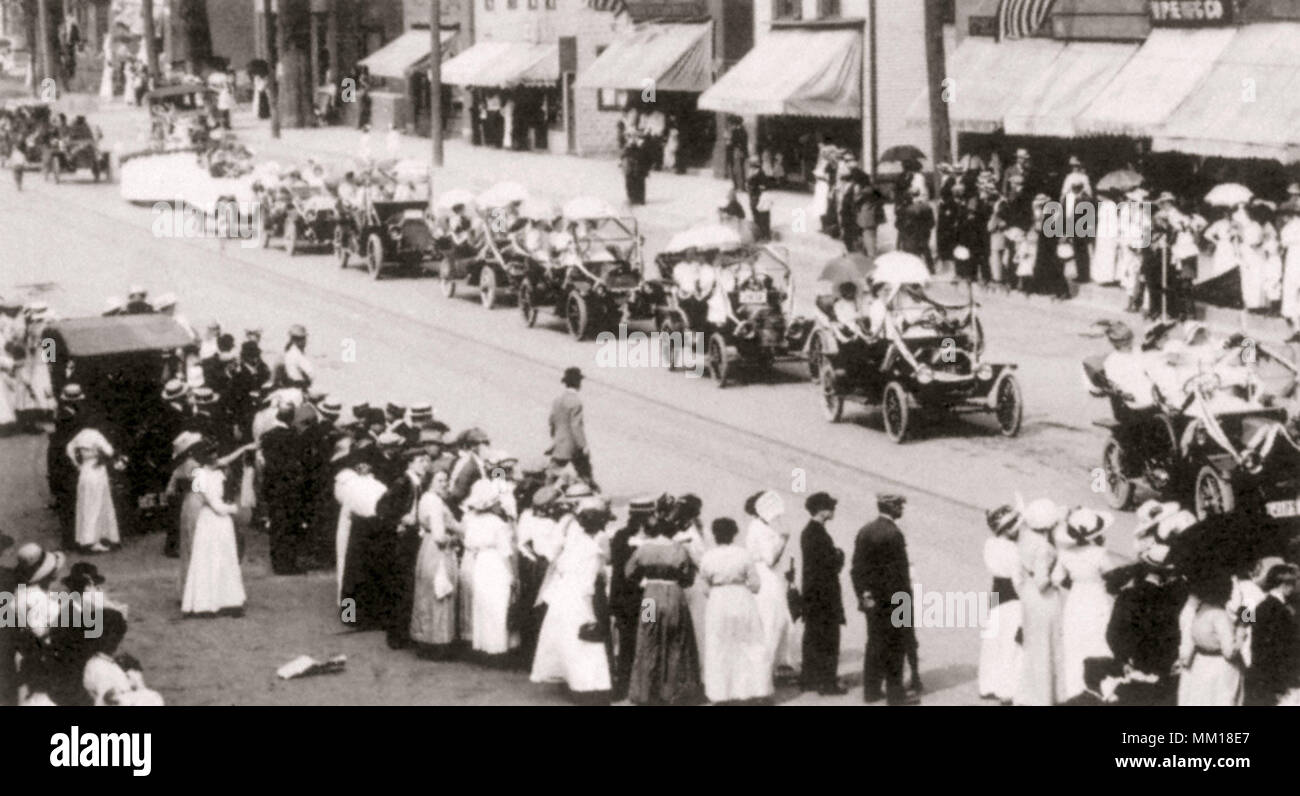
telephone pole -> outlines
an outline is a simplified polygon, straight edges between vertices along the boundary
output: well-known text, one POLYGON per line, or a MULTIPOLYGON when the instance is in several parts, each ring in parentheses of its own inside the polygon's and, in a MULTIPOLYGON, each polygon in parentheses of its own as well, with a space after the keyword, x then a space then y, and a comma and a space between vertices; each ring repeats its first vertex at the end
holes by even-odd
POLYGON ((433 167, 441 167, 444 162, 441 95, 442 91, 441 66, 442 54, 440 28, 440 0, 431 0, 430 7, 431 46, 429 80, 430 86, 430 103, 432 154, 433 167))
MULTIPOLYGON (((41 81, 33 81, 34 88, 38 90, 42 99, 46 99, 43 85, 45 80, 53 80, 57 90, 59 74, 54 52, 51 43, 51 32, 48 0, 38 0, 38 34, 40 38, 40 49, 43 77, 41 81)), ((35 51, 29 45, 29 49, 35 56, 35 51)))
POLYGON ((281 123, 279 101, 279 69, 276 32, 281 25, 273 23, 272 0, 263 0, 264 37, 267 55, 268 72, 267 81, 267 92, 271 115, 271 127, 272 137, 278 139, 281 134, 281 123))
POLYGON ((952 146, 947 98, 946 73, 943 27, 943 0, 925 0, 925 30, 931 140, 935 185, 935 195, 937 197, 940 177, 937 166, 951 157, 952 146))
POLYGON ((153 0, 141 0, 142 27, 147 64, 150 76, 157 80, 160 75, 159 60, 157 48, 153 0))

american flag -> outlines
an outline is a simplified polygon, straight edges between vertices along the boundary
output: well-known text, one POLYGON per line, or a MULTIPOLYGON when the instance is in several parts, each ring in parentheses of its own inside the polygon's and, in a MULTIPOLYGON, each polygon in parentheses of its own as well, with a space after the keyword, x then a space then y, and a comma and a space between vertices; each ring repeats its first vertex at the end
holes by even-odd
POLYGON ((1054 0, 1001 0, 999 11, 999 38, 1003 40, 1025 38, 1032 36, 1042 25, 1050 13, 1054 0))
POLYGON ((594 10, 599 11, 611 11, 616 17, 622 14, 628 13, 627 3, 623 0, 587 0, 588 6, 594 10))

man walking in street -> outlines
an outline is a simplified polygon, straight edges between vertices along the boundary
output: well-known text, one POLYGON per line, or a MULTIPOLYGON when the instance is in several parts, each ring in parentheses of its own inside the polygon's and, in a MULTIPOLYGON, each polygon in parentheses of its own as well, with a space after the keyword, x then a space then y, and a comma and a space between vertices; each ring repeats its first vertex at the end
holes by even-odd
POLYGON ((867 617, 867 644, 864 665, 864 701, 870 703, 885 698, 890 705, 916 704, 916 700, 907 696, 903 683, 903 668, 908 642, 912 612, 907 612, 908 622, 893 623, 892 618, 898 598, 910 599, 911 588, 906 543, 897 522, 903 515, 906 498, 896 495, 884 494, 877 497, 879 516, 860 530, 856 539, 850 575, 862 611, 867 617))
POLYGON ((808 498, 805 504, 810 519, 801 536, 804 634, 803 638, 801 684, 802 690, 814 690, 823 695, 841 695, 847 693, 838 680, 838 662, 841 628, 845 621, 839 577, 845 561, 844 552, 836 547, 825 526, 834 516, 837 500, 824 492, 818 492, 808 498))
POLYGON ((583 416, 583 406, 578 394, 584 377, 580 369, 575 366, 565 370, 562 380, 566 390, 553 402, 549 418, 550 435, 552 440, 551 448, 547 451, 556 467, 561 469, 570 464, 579 477, 593 488, 597 489, 594 481, 583 416))

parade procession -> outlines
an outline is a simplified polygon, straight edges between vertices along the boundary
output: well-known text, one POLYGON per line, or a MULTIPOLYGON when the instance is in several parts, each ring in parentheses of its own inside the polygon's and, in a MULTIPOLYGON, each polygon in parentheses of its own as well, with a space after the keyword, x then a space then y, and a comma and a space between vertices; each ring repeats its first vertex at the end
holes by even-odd
POLYGON ((1300 694, 1300 2, 992 0, 394 2, 0 1, 0 473, 0 705, 617 705, 1296 706, 1300 694))

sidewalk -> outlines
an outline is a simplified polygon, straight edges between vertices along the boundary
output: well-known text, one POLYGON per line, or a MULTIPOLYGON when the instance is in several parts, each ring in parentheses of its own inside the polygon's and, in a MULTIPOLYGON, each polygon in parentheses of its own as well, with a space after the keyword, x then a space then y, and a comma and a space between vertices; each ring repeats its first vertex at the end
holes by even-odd
MULTIPOLYGON (((502 180, 518 181, 540 196, 559 203, 579 195, 595 195, 636 217, 645 240, 646 262, 650 262, 673 234, 694 225, 713 221, 729 186, 727 181, 699 173, 681 175, 653 172, 648 179, 647 204, 633 209, 626 205, 622 175, 615 161, 539 152, 520 152, 472 146, 460 138, 445 141, 444 167, 434 170, 434 191, 459 188, 477 193, 502 180)), ((235 113, 234 129, 240 140, 260 158, 301 165, 310 157, 330 163, 343 159, 361 160, 361 131, 345 127, 284 129, 279 140, 271 138, 269 122, 258 120, 249 108, 235 113)), ((808 194, 774 190, 773 227, 780 244, 789 250, 800 311, 807 311, 818 290, 816 278, 824 262, 844 252, 841 243, 817 232, 808 194)), ((1090 322, 1101 318, 1124 319, 1134 326, 1141 325, 1138 315, 1123 313, 1126 298, 1118 288, 1080 285, 1075 300, 1057 303, 1045 296, 1008 295, 995 291, 980 291, 980 302, 992 306, 1000 305, 1090 322)), ((100 109, 94 96, 70 95, 60 101, 70 112, 85 113, 104 129, 106 142, 119 142, 127 150, 139 139, 147 123, 144 110, 115 102, 100 109)), ((1220 334, 1242 331, 1260 339, 1280 342, 1292 334, 1281 318, 1262 317, 1214 307, 1203 307, 1203 320, 1220 334)), ((371 133, 369 148, 375 157, 430 160, 432 146, 427 138, 399 135, 391 150, 386 134, 371 133)), ((881 229, 881 246, 887 250, 894 245, 893 223, 881 229)))

